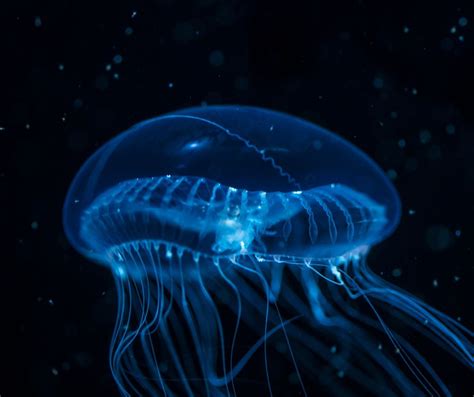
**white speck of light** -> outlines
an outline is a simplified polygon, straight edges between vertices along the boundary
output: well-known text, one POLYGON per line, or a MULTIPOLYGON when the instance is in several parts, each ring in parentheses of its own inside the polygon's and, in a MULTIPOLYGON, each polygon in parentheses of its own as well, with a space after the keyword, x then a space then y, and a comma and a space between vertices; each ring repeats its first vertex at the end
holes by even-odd
POLYGON ((174 87, 174 83, 170 82, 168 85, 168 88, 173 88, 174 87))
POLYGON ((467 25, 468 21, 466 17, 463 17, 459 18, 458 22, 459 26, 463 27, 467 25))
POLYGON ((137 14, 137 11, 133 11, 131 15, 131 18, 135 18, 137 14))
POLYGON ((434 288, 438 287, 438 280, 436 279, 434 279, 432 285, 433 283, 433 287, 436 287, 434 288))
POLYGON ((302 193, 302 191, 293 191, 292 193, 296 195, 301 195, 302 193))
POLYGON ((407 33, 411 30, 406 26, 403 27, 403 32, 406 33, 407 33))
POLYGON ((410 216, 411 215, 413 215, 417 212, 415 210, 411 209, 410 208, 408 212, 410 216))
POLYGON ((56 368, 52 368, 51 371, 53 375, 57 376, 59 372, 58 371, 56 368))

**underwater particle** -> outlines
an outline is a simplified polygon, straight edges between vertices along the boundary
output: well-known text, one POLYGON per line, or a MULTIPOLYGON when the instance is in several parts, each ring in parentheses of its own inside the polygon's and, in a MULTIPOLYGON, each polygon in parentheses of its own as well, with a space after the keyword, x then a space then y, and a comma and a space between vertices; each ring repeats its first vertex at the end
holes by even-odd
POLYGON ((392 275, 395 277, 400 277, 402 273, 402 269, 400 268, 396 268, 392 270, 392 275))
POLYGON ((63 71, 64 69, 64 65, 63 64, 59 64, 58 67, 59 71, 63 71))
POLYGON ((390 117, 393 119, 397 119, 398 117, 398 113, 396 111, 392 111, 391 113, 390 111, 390 117))
POLYGON ((405 33, 409 33, 410 31, 409 27, 405 26, 403 28, 403 32, 405 33))
POLYGON ((426 144, 430 142, 431 138, 431 132, 428 130, 424 129, 420 131, 419 136, 420 141, 422 144, 426 144))
POLYGON ((446 37, 441 40, 440 45, 441 49, 445 51, 451 51, 454 47, 454 42, 451 38, 447 37, 446 37))
POLYGON ((437 288, 439 284, 437 279, 434 279, 432 283, 433 287, 436 288, 437 288))
POLYGON ((398 176, 396 171, 392 169, 390 169, 387 171, 387 175, 391 180, 395 180, 397 177, 398 176))
POLYGON ((452 124, 448 124, 446 127, 446 132, 451 135, 453 135, 455 132, 455 126, 452 124))
POLYGON ((53 299, 49 299, 48 302, 48 303, 50 306, 54 306, 54 302, 53 299))
POLYGON ((414 87, 411 91, 413 95, 417 95, 418 94, 418 90, 415 88, 414 87))
POLYGON ((117 80, 119 79, 119 74, 118 73, 114 73, 113 76, 114 79, 117 80))
POLYGON ((433 251, 437 252, 442 251, 446 249, 451 245, 452 241, 452 237, 451 233, 447 227, 440 225, 436 225, 429 228, 426 233, 425 240, 429 248, 433 251))
POLYGON ((38 222, 36 221, 35 221, 31 223, 31 227, 33 230, 37 230, 39 226, 38 222))
POLYGON ((455 26, 454 26, 450 29, 450 33, 455 34, 457 30, 455 26))
POLYGON ((34 25, 37 29, 38 28, 42 26, 42 21, 41 17, 37 16, 36 18, 35 16, 34 25))
POLYGON ((135 18, 137 15, 137 11, 132 11, 131 16, 131 18, 135 18))
POLYGON ((458 22, 459 26, 464 27, 468 24, 468 21, 466 17, 463 17, 459 18, 458 22))
POLYGON ((400 139, 398 142, 398 146, 401 148, 405 148, 406 146, 406 140, 404 139, 400 139))
POLYGON ((339 370, 337 374, 337 375, 339 378, 343 378, 345 374, 346 373, 342 370, 339 370))
POLYGON ((112 67, 112 65, 111 64, 107 64, 105 67, 106 72, 107 71, 110 71, 112 67))
POLYGON ((464 36, 461 35, 458 37, 459 41, 464 42, 464 36))
POLYGON ((461 229, 460 231, 459 229, 455 231, 455 235, 456 237, 460 237, 461 235, 461 229))
POLYGON ((127 27, 124 31, 125 35, 129 36, 133 34, 133 28, 129 27, 127 27))
POLYGON ((169 82, 168 84, 168 88, 170 88, 170 89, 174 87, 174 83, 173 82, 169 82))
POLYGON ((374 88, 378 89, 382 89, 384 86, 384 82, 382 78, 378 77, 375 77, 377 78, 374 78, 372 83, 374 87, 374 88))
POLYGON ((118 64, 122 63, 123 59, 123 58, 120 54, 116 54, 113 58, 113 62, 116 64, 118 64))
POLYGON ((55 376, 57 376, 59 373, 57 369, 53 367, 51 370, 52 374, 55 376))
POLYGON ((334 345, 333 345, 330 350, 331 353, 334 354, 337 352, 337 347, 334 345))
POLYGON ((455 283, 459 281, 460 281, 460 277, 456 275, 453 277, 453 280, 455 283))
POLYGON ((224 62, 224 56, 222 52, 218 50, 215 50, 211 52, 209 56, 209 61, 212 66, 217 67, 222 66, 224 62))
POLYGON ((413 209, 409 209, 408 214, 411 216, 415 215, 416 211, 413 209))
POLYGON ((76 98, 73 102, 73 107, 76 109, 78 109, 82 107, 83 106, 83 102, 80 98, 76 98))

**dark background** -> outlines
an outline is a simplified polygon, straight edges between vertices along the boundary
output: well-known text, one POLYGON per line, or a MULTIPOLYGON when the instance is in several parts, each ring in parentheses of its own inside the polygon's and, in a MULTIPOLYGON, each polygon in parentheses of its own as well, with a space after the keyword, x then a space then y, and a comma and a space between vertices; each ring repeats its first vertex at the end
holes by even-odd
MULTIPOLYGON (((388 280, 404 288, 474 329, 472 304, 474 215, 474 15, 472 1, 397 2, 393 1, 288 1, 281 5, 268 1, 196 0, 188 3, 168 0, 83 2, 61 1, 17 5, 18 9, 1 11, 1 87, 0 134, 2 154, 2 216, 8 236, 6 250, 14 246, 16 254, 2 258, 2 327, 0 396, 117 396, 107 363, 108 344, 115 317, 115 295, 111 273, 76 254, 65 239, 61 223, 61 207, 68 186, 79 167, 99 145, 136 122, 178 108, 200 104, 239 103, 268 107, 302 116, 338 133, 370 154, 393 179, 404 205, 401 225, 392 237, 374 249, 369 258, 370 266, 388 280)), ((443 352, 432 349, 428 358, 457 397, 474 393, 472 374, 443 352)))

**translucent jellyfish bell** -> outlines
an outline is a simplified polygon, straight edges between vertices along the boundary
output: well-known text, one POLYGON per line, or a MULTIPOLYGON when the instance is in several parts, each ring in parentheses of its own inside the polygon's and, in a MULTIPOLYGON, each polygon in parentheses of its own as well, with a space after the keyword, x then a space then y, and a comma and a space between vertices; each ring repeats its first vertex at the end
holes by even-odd
MULTIPOLYGON (((109 237, 97 235, 85 224, 85 213, 103 210, 97 207, 111 204, 116 214, 108 213, 109 217, 123 217, 125 212, 147 212, 152 219, 168 211, 160 206, 167 189, 175 189, 183 201, 195 189, 194 195, 208 201, 211 197, 213 188, 219 183, 216 201, 223 200, 229 191, 230 205, 241 208, 247 196, 247 208, 261 225, 242 225, 242 233, 252 231, 261 242, 252 239, 254 252, 303 256, 336 256, 361 245, 371 245, 381 240, 391 233, 397 225, 400 214, 400 201, 391 183, 380 168, 360 150, 337 136, 309 122, 281 113, 258 108, 239 106, 212 106, 186 109, 140 123, 113 139, 97 151, 84 165, 73 182, 64 206, 64 222, 68 237, 77 249, 86 255, 98 258, 103 254, 103 245, 112 239, 115 245, 121 231, 102 230, 109 237), (308 208, 313 214, 314 225, 306 215, 308 208), (293 218, 292 231, 288 230, 288 218, 293 218), (263 229, 274 232, 262 235, 263 229), (333 217, 327 219, 328 210, 333 217), (263 200, 261 194, 268 194, 263 200)), ((189 215, 174 217, 178 228, 181 221, 190 225, 189 219, 189 215)), ((188 209, 195 211, 199 203, 192 198, 188 209)), ((225 228, 220 220, 221 231, 225 228)))

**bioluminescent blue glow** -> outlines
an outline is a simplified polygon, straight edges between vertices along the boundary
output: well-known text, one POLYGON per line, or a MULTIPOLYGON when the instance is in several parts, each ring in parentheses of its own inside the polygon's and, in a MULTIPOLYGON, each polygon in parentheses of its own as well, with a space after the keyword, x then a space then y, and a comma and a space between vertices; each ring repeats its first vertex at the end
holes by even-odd
POLYGON ((324 391, 351 397, 354 389, 380 396, 450 395, 449 390, 414 344, 390 328, 384 316, 389 312, 416 334, 423 334, 472 368, 473 364, 473 333, 452 319, 377 277, 365 264, 370 247, 388 237, 399 223, 400 200, 390 181, 372 160, 345 140, 313 124, 285 114, 253 107, 214 106, 187 109, 140 123, 102 146, 82 167, 69 190, 64 207, 64 225, 69 240, 79 252, 96 262, 110 267, 116 281, 118 300, 117 321, 111 344, 109 363, 121 395, 212 396, 237 396, 240 386, 248 381, 247 367, 269 396, 279 394, 274 385, 286 382, 289 374, 302 395, 309 395, 308 382, 319 383, 324 391))

